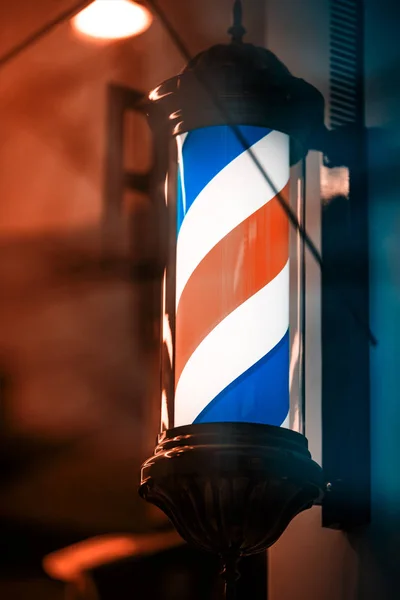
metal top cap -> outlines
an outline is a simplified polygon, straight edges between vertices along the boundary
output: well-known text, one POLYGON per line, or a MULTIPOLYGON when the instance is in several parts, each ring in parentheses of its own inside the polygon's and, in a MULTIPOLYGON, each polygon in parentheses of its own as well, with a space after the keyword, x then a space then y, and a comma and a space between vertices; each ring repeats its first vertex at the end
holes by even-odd
POLYGON ((286 133, 291 136, 293 149, 291 162, 296 163, 312 146, 312 141, 324 127, 324 98, 317 89, 302 79, 294 77, 283 63, 270 50, 245 43, 233 43, 224 45, 216 45, 196 55, 177 76, 167 80, 149 94, 149 115, 152 123, 166 127, 173 136, 200 127, 226 124, 263 126, 286 133))

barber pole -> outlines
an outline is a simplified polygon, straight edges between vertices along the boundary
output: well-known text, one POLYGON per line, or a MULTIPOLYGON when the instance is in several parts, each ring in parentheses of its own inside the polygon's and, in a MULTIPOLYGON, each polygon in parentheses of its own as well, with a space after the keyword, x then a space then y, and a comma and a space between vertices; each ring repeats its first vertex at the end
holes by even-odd
POLYGON ((289 174, 289 139, 286 134, 263 127, 241 126, 240 131, 267 173, 273 186, 269 186, 232 129, 227 126, 213 126, 194 130, 177 136, 178 166, 176 212, 176 260, 175 383, 174 426, 196 423, 223 422, 243 422, 282 425, 289 412, 289 241, 288 220, 276 196, 276 191, 287 198, 289 174))
POLYGON ((160 215, 160 232, 166 260, 163 280, 161 430, 154 453, 142 466, 140 495, 164 511, 184 539, 199 549, 212 552, 223 559, 226 599, 234 599, 238 559, 268 549, 279 537, 293 518, 321 498, 324 488, 322 468, 312 461, 304 434, 305 375, 305 293, 304 244, 299 232, 305 225, 305 195, 304 160, 314 131, 323 129, 324 101, 318 91, 302 80, 293 77, 283 64, 268 50, 241 43, 240 1, 234 7, 233 43, 216 45, 191 59, 181 73, 162 83, 149 94, 148 114, 154 135, 154 196, 160 215), (164 181, 165 203, 161 199, 164 181))

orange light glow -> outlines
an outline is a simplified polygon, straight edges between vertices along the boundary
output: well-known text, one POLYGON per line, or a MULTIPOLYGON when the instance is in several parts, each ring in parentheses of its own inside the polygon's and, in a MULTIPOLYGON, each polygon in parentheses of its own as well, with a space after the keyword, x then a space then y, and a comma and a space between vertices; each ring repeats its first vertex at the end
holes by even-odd
POLYGON ((100 566, 132 556, 145 556, 184 544, 182 538, 174 531, 167 532, 145 536, 121 535, 106 535, 92 538, 54 552, 46 556, 43 561, 43 567, 46 573, 54 579, 69 582, 76 581, 85 572, 100 566))
POLYGON ((143 6, 130 0, 96 0, 88 6, 74 17, 72 21, 73 27, 78 31, 90 37, 106 40, 122 39, 140 34, 146 30, 150 25, 152 21, 151 13, 143 6))

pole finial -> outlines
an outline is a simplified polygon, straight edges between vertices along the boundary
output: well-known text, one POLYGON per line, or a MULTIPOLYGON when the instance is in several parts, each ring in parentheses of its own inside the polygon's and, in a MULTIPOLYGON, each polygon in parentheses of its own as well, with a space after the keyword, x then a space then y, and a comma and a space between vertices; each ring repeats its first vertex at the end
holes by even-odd
POLYGON ((242 39, 246 31, 242 24, 242 19, 243 13, 241 0, 235 0, 233 7, 233 24, 228 30, 228 34, 232 36, 232 43, 242 43, 243 39, 242 39))

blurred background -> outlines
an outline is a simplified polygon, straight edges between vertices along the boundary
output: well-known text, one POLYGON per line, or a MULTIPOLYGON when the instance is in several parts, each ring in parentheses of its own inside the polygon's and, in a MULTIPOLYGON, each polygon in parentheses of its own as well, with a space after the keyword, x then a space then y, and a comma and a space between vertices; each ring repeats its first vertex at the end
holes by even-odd
MULTIPOLYGON (((190 596, 209 598, 220 568, 217 561, 179 548, 181 540, 171 532, 163 514, 138 498, 137 490, 141 463, 152 453, 160 422, 159 349, 160 250, 156 234, 154 208, 145 183, 152 161, 150 133, 144 116, 134 108, 145 93, 180 70, 185 63, 158 21, 140 36, 114 41, 93 39, 76 31, 67 20, 0 69, 0 200, 0 598, 131 598, 147 589, 146 597, 187 598, 187 589, 199 589, 190 596), (56 551, 73 546, 69 554, 59 556, 56 551), (95 538, 94 544, 80 547, 78 543, 95 538), (42 559, 51 554, 46 568, 42 559), (163 550, 163 561, 155 558, 163 550), (90 580, 83 574, 93 570, 90 580)), ((168 0, 162 6, 195 53, 224 38, 231 21, 231 0, 195 2, 168 0)), ((0 4, 0 56, 74 4, 71 0, 17 0, 0 4)), ((249 0, 245 20, 253 41, 263 43, 263 1, 249 0)))
MULTIPOLYGON (((185 63, 157 18, 138 36, 112 41, 89 38, 65 21, 18 56, 0 66, 0 598, 7 600, 91 600, 162 597, 166 600, 213 600, 221 596, 218 560, 187 549, 159 511, 138 498, 140 464, 152 453, 160 422, 159 359, 160 275, 163 258, 156 226, 156 208, 147 189, 152 162, 151 137, 139 103, 144 94, 182 68, 185 63)), ((321 528, 320 506, 296 518, 268 556, 268 591, 270 600, 397 600, 400 581, 400 517, 398 355, 400 329, 399 244, 399 43, 400 5, 393 0, 243 0, 248 42, 270 46, 296 75, 305 78, 324 94, 329 110, 330 32, 333 27, 346 45, 354 32, 353 14, 362 5, 364 44, 357 49, 364 58, 363 117, 368 131, 369 277, 371 326, 380 343, 370 351, 372 523, 365 531, 350 534, 321 528), (331 23, 333 6, 343 13, 343 23, 331 23)), ((160 0, 160 4, 193 54, 225 39, 231 20, 232 0, 160 0)), ((0 57, 75 3, 70 0, 0 1, 0 57)), ((319 247, 324 179, 321 156, 311 152, 307 160, 308 232, 319 247)), ((267 562, 264 555, 244 562, 237 599, 267 598, 267 562)), ((308 436, 314 457, 321 449, 320 405, 308 410, 308 436)), ((309 340, 319 343, 319 292, 311 296, 309 340)), ((318 267, 312 262, 307 271, 316 289, 319 285, 318 267)), ((318 383, 311 381, 306 400, 314 403, 318 383)))

